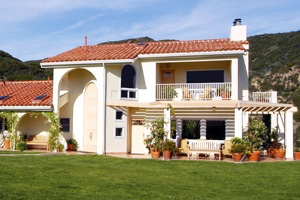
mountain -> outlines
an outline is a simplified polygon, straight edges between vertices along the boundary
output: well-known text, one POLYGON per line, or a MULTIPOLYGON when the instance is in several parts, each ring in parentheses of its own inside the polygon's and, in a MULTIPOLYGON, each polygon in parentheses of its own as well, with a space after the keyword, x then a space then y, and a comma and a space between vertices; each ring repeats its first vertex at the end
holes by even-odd
POLYGON ((20 60, 1 50, 0 51, 0 79, 4 78, 7 80, 45 80, 49 77, 52 79, 53 74, 51 69, 42 69, 40 66, 40 60, 31 61, 23 62, 20 60))
POLYGON ((291 103, 292 100, 296 93, 300 93, 299 89, 300 83, 300 30, 295 32, 272 34, 266 34, 248 37, 248 41, 250 42, 250 59, 249 63, 250 69, 250 91, 262 91, 273 90, 278 91, 278 98, 279 102, 291 103))

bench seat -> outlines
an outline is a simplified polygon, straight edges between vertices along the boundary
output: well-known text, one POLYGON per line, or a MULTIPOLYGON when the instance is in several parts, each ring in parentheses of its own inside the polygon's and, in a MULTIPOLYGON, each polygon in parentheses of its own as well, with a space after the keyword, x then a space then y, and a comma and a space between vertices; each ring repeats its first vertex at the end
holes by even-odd
POLYGON ((49 147, 48 149, 48 138, 47 136, 37 135, 31 135, 26 142, 27 146, 42 146, 46 147, 46 148, 48 152, 49 147))
POLYGON ((189 142, 188 159, 190 160, 191 155, 194 154, 202 154, 200 153, 207 154, 218 154, 219 156, 219 161, 221 161, 222 153, 222 149, 221 144, 212 141, 200 140, 196 140, 198 141, 193 141, 189 142))

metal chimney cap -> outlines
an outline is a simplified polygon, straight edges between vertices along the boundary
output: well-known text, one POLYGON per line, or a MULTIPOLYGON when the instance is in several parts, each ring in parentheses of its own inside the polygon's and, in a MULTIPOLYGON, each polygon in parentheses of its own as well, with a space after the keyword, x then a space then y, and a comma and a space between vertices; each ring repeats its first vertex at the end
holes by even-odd
POLYGON ((238 19, 234 19, 233 25, 236 26, 237 25, 241 25, 241 18, 236 18, 238 19))

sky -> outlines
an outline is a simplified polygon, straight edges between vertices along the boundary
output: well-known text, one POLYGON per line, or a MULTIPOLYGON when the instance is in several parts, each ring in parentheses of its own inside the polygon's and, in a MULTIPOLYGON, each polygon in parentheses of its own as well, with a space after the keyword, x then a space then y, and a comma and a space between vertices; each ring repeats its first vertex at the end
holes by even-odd
POLYGON ((88 36, 88 45, 94 45, 102 42, 147 36, 156 40, 169 39, 186 40, 228 38, 233 19, 242 18, 242 24, 247 25, 247 35, 250 36, 271 33, 287 32, 300 30, 300 0, 0 0, 0 49, 23 61, 42 59, 56 55, 84 44, 84 36, 88 36))

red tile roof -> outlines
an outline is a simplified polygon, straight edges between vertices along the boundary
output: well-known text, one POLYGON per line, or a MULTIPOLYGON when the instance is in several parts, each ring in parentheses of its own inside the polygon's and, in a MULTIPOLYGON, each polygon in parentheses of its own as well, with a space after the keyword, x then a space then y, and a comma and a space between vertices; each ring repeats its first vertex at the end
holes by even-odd
POLYGON ((179 53, 201 52, 224 51, 245 50, 242 44, 247 44, 247 41, 230 41, 230 39, 217 39, 215 40, 203 40, 181 41, 155 42, 150 42, 143 45, 138 45, 138 43, 114 44, 104 44, 88 46, 81 46, 60 54, 53 57, 48 58, 42 61, 43 63, 48 62, 62 62, 77 61, 100 60, 107 60, 130 59, 134 59, 139 55, 156 54, 179 53))
POLYGON ((2 106, 51 106, 52 104, 52 97, 53 81, 6 81, 5 83, 3 82, 0 83, 0 96, 4 96, 8 95, 10 97, 1 101, 0 99, 0 111, 2 106), (42 94, 46 94, 47 96, 43 99, 40 101, 34 101, 34 98, 42 94))

